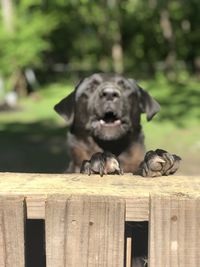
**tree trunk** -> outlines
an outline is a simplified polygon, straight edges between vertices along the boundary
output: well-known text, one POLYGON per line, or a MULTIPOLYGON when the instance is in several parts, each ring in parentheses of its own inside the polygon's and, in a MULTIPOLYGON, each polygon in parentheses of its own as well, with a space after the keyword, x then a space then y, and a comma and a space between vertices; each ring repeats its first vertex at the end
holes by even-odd
MULTIPOLYGON (((14 33, 14 20, 13 22, 14 14, 14 4, 13 0, 1 0, 2 12, 3 21, 4 27, 7 32, 11 34, 14 33)), ((16 66, 16 70, 14 71, 10 77, 11 83, 11 90, 15 91, 19 96, 24 95, 26 94, 27 90, 27 85, 23 72, 20 68, 16 66)), ((15 59, 13 59, 13 64, 15 64, 15 59)))
POLYGON ((13 20, 13 4, 12 0, 1 0, 2 9, 2 13, 3 21, 5 29, 9 32, 13 32, 14 31, 13 20))
POLYGON ((175 42, 175 38, 172 25, 170 19, 169 13, 168 10, 165 9, 161 11, 160 16, 160 25, 163 32, 163 35, 166 40, 167 41, 169 46, 169 50, 165 60, 165 68, 167 75, 171 76, 170 77, 174 76, 175 72, 176 53, 175 42))
POLYGON ((112 51, 113 67, 115 72, 119 74, 122 74, 124 70, 123 61, 123 49, 120 42, 115 42, 112 47, 112 51))
POLYGON ((110 34, 111 38, 112 47, 111 48, 112 58, 113 64, 113 68, 114 72, 119 73, 117 74, 122 74, 124 70, 123 58, 123 54, 122 39, 120 28, 120 20, 119 5, 119 1, 117 0, 107 0, 107 6, 112 10, 112 14, 113 14, 112 18, 108 18, 108 22, 111 21, 111 23, 115 25, 113 32, 110 34))

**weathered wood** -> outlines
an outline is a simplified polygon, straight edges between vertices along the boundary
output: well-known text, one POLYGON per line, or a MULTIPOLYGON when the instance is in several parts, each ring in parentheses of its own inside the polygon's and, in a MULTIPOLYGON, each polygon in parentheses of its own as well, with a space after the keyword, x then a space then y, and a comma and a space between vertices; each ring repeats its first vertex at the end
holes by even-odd
POLYGON ((47 267, 110 267, 123 267, 124 261, 124 234, 125 212, 125 202, 117 197, 74 196, 71 197, 54 197, 47 200, 46 207, 46 243, 47 267))
POLYGON ((64 267, 65 265, 65 246, 67 234, 66 231, 66 219, 67 199, 67 195, 66 197, 60 198, 49 198, 46 203, 46 212, 45 225, 46 247, 46 263, 47 267, 64 267))
POLYGON ((124 267, 131 267, 132 265, 132 239, 131 237, 127 237, 126 240, 126 266, 124 267))
POLYGON ((126 174, 122 176, 116 175, 112 175, 100 177, 99 175, 93 175, 89 176, 76 173, 77 174, 48 174, 4 173, 0 173, 0 196, 7 194, 21 195, 26 198, 27 210, 27 217, 31 219, 45 219, 45 201, 49 195, 56 194, 70 194, 86 195, 90 196, 94 195, 99 196, 116 196, 126 200, 126 221, 143 221, 149 219, 149 194, 159 194, 163 192, 171 194, 176 193, 181 193, 186 194, 189 196, 200 196, 200 177, 194 177, 172 176, 153 178, 145 178, 138 176, 134 176, 131 174, 126 174))
POLYGON ((24 205, 23 198, 19 197, 0 197, 0 267, 25 267, 25 259, 24 238, 24 205))
POLYGON ((186 195, 180 194, 174 195, 155 195, 151 196, 150 226, 149 260, 149 266, 152 267, 199 267, 200 265, 200 198, 198 197, 191 198, 186 195))
POLYGON ((45 219, 45 202, 47 198, 47 196, 45 193, 44 195, 36 194, 31 195, 28 193, 23 195, 26 196, 27 215, 27 218, 30 219, 45 219))

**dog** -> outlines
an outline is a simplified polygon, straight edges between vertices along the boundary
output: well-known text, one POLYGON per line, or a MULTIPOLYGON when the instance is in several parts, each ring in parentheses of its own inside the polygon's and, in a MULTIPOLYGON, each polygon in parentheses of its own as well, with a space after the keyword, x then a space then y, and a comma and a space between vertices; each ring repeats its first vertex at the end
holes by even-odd
POLYGON ((134 79, 129 79, 117 74, 111 74, 97 73, 81 80, 74 91, 55 105, 55 111, 65 119, 69 127, 68 136, 68 146, 71 160, 68 167, 67 172, 79 172, 83 161, 88 160, 96 153, 107 151, 115 155, 118 159, 124 171, 145 176, 156 176, 172 174, 178 169, 180 159, 177 155, 172 155, 166 151, 162 150, 157 151, 145 155, 144 136, 141 124, 141 114, 145 112, 148 122, 160 111, 160 105, 151 95, 138 85, 134 79), (154 156, 152 161, 152 153, 154 156))
MULTIPOLYGON (((94 173, 98 173, 101 175, 111 173, 123 174, 123 171, 146 176, 157 176, 173 174, 179 167, 180 158, 176 155, 171 154, 164 150, 160 149, 153 151, 148 151, 145 155, 144 136, 141 123, 141 114, 145 112, 148 122, 160 111, 160 105, 150 94, 140 87, 134 79, 129 79, 117 74, 108 75, 110 74, 97 73, 85 78, 76 86, 74 91, 55 105, 55 111, 65 119, 69 128, 68 135, 68 146, 71 160, 68 167, 67 172, 80 172, 89 174, 94 173)), ((139 235, 139 240, 135 248, 135 252, 133 260, 133 266, 142 267, 146 266, 147 242, 144 244, 143 240, 147 240, 148 232, 147 224, 140 224, 139 228, 134 229, 134 224, 130 223, 130 227, 129 231, 139 235)))

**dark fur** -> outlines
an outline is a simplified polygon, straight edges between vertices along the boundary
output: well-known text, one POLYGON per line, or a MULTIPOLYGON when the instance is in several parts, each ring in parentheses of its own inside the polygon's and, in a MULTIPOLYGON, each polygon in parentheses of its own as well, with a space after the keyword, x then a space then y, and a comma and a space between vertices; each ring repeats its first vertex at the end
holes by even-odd
POLYGON ((98 152, 94 154, 93 154, 91 158, 91 159, 82 161, 82 165, 80 171, 82 173, 90 175, 90 174, 94 173, 100 174, 100 176, 103 176, 105 174, 123 174, 123 170, 122 169, 119 161, 117 157, 113 154, 109 152, 105 152, 101 153, 102 152, 98 152))
MULTIPOLYGON (((146 113, 147 120, 150 121, 160 108, 158 103, 132 79, 127 79, 118 75, 95 74, 82 80, 71 94, 65 98, 54 107, 56 111, 65 118, 69 127, 68 138, 68 146, 70 151, 71 161, 69 165, 68 172, 80 172, 80 168, 82 173, 99 173, 102 175, 110 171, 105 169, 106 158, 102 156, 105 153, 97 153, 107 151, 115 155, 113 158, 117 157, 124 171, 135 173, 145 176, 151 176, 166 175, 174 173, 177 169, 179 165, 180 158, 163 150, 159 150, 147 152, 145 158, 144 138, 140 119, 142 113, 146 113)), ((134 248, 134 266, 143 267, 146 261, 143 255, 147 255, 147 242, 143 242, 148 237, 147 224, 141 224, 133 230, 134 223, 129 223, 131 236, 134 232, 134 241, 138 234, 137 244, 134 248)), ((122 170, 120 166, 120 172, 122 175, 122 170)))
POLYGON ((69 127, 68 140, 68 146, 70 151, 71 161, 69 165, 68 172, 79 172, 82 161, 91 158, 92 154, 97 152, 108 151, 112 153, 118 157, 125 172, 136 172, 140 163, 144 158, 145 149, 144 146, 144 138, 140 121, 141 114, 146 112, 147 120, 150 121, 160 108, 158 103, 132 79, 127 79, 118 75, 95 74, 82 80, 76 87, 74 91, 55 106, 56 111, 65 118, 69 127))

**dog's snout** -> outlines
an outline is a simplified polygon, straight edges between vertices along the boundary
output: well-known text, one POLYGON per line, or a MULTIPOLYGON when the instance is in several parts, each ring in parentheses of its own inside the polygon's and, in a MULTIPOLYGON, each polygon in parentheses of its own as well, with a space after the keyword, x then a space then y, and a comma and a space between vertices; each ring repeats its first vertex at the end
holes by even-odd
POLYGON ((120 92, 116 89, 111 87, 107 87, 103 89, 101 95, 104 99, 109 100, 114 100, 119 98, 120 96, 120 92))

